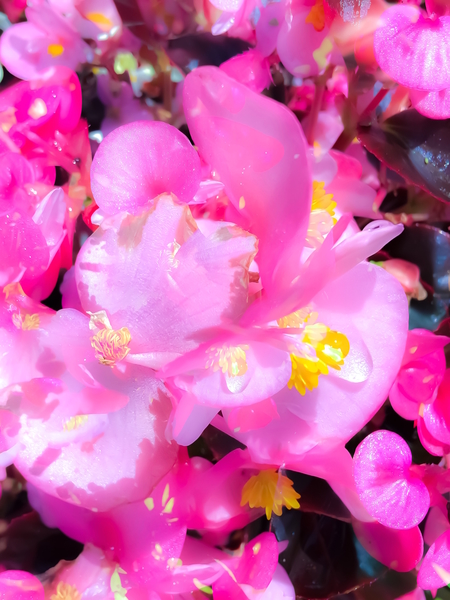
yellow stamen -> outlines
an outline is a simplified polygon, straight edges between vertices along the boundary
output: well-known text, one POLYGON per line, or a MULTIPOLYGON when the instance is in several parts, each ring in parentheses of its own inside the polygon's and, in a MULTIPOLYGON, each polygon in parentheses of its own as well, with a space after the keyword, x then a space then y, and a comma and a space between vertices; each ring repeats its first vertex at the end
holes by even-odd
POLYGON ((300 495, 293 489, 293 482, 287 477, 279 473, 275 470, 270 469, 261 471, 258 475, 252 476, 243 487, 241 501, 241 507, 249 503, 250 508, 264 508, 265 510, 267 519, 271 519, 272 511, 277 515, 281 517, 283 505, 290 510, 292 508, 297 509, 301 507, 298 501, 300 495))
POLYGON ((305 330, 305 334, 302 341, 315 350, 315 357, 305 356, 299 356, 295 354, 290 355, 292 366, 291 376, 288 385, 289 389, 295 387, 301 395, 305 395, 307 388, 310 392, 318 386, 320 375, 327 375, 329 372, 329 368, 339 370, 344 363, 344 359, 349 354, 350 346, 348 339, 344 334, 332 330, 320 323, 318 323, 313 326, 306 326, 305 330), (325 328, 326 332, 324 337, 322 337, 323 328, 325 328), (322 340, 318 341, 321 336, 322 340))
POLYGON ((337 221, 335 214, 336 202, 333 201, 333 194, 327 194, 324 188, 324 182, 313 181, 313 193, 310 220, 306 240, 309 246, 316 248, 322 244, 325 238, 337 221))
POLYGON ((247 345, 237 346, 227 346, 225 345, 220 348, 211 347, 208 351, 209 355, 206 365, 206 368, 212 368, 214 372, 220 369, 222 373, 226 374, 230 377, 243 376, 247 371, 248 367, 246 359, 246 354, 245 350, 249 350, 247 345))
POLYGON ((64 47, 60 44, 50 44, 47 49, 48 54, 52 56, 53 57, 57 57, 63 54, 64 50, 64 47))
POLYGON ((119 330, 109 329, 102 329, 97 334, 90 338, 92 346, 96 352, 95 356, 102 365, 113 366, 118 362, 124 359, 130 351, 129 344, 131 340, 131 335, 127 327, 123 327, 119 330))
POLYGON ((302 354, 291 353, 290 357, 292 366, 291 377, 288 383, 289 390, 294 386, 301 395, 305 395, 307 389, 311 391, 318 386, 320 375, 327 375, 330 368, 338 370, 344 365, 344 360, 350 351, 350 345, 347 337, 342 333, 331 329, 324 324, 317 321, 318 313, 312 311, 311 307, 306 307, 276 321, 281 328, 303 328, 300 341, 305 346, 302 354))
POLYGON ((16 283, 7 284, 3 289, 3 293, 5 294, 5 298, 8 299, 10 295, 14 295, 25 296, 25 294, 22 288, 21 284, 16 282, 16 283))
POLYGON ((40 324, 40 319, 39 314, 23 314, 19 312, 12 315, 12 319, 13 323, 17 329, 28 330, 35 330, 39 328, 40 324))
POLYGON ((56 593, 50 596, 50 600, 81 600, 81 595, 78 591, 75 586, 72 586, 66 583, 59 582, 57 588, 56 593))
POLYGON ((77 429, 87 422, 88 420, 88 416, 86 415, 78 415, 72 417, 64 423, 64 430, 69 431, 71 431, 77 429))
POLYGON ((305 21, 306 23, 310 23, 314 26, 315 30, 319 32, 323 30, 325 26, 325 16, 323 0, 316 0, 315 5, 311 9, 305 21))

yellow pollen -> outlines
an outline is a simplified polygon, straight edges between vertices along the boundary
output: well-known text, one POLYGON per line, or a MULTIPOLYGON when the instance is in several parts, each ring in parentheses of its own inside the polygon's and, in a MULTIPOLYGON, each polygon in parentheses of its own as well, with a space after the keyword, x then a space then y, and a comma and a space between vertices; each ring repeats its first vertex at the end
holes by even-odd
POLYGON ((327 375, 330 367, 338 371, 344 364, 344 360, 350 351, 350 345, 347 337, 340 332, 332 330, 324 324, 317 321, 318 313, 313 311, 310 307, 305 307, 287 316, 277 320, 278 326, 284 328, 303 328, 301 334, 301 341, 304 347, 304 351, 300 356, 295 353, 290 354, 292 368, 291 375, 288 385, 289 389, 295 387, 301 395, 305 395, 307 389, 311 391, 318 386, 320 375, 327 375))
POLYGON ((23 314, 19 312, 12 315, 12 319, 13 323, 17 329, 26 330, 35 330, 39 328, 40 324, 40 319, 39 314, 23 314))
POLYGON ((244 207, 245 209, 245 200, 243 196, 241 196, 239 200, 239 209, 241 209, 241 211, 244 207))
POLYGON ((110 582, 110 587, 111 591, 114 595, 114 600, 126 600, 126 595, 127 591, 122 585, 121 581, 120 574, 126 574, 126 572, 117 565, 111 577, 110 582))
POLYGON ((7 284, 2 290, 5 295, 5 298, 8 299, 10 295, 16 295, 25 296, 25 294, 20 283, 15 283, 7 284))
POLYGON ((205 594, 209 595, 213 595, 213 591, 211 587, 206 585, 201 582, 196 578, 194 578, 193 581, 194 584, 197 588, 199 590, 205 594))
POLYGON ((150 497, 146 499, 145 498, 144 503, 145 505, 149 511, 153 510, 154 508, 154 500, 150 497))
MULTIPOLYGON (((260 471, 258 475, 252 476, 244 486, 242 491, 241 506, 249 504, 250 508, 265 508, 267 520, 271 518, 273 511, 276 515, 281 516, 283 506, 289 509, 297 509, 301 507, 298 501, 300 495, 293 489, 293 482, 287 477, 279 473, 273 469, 260 471)), ((255 554, 259 551, 254 549, 255 554)))
POLYGON ((113 25, 113 22, 107 17, 101 13, 91 12, 86 14, 86 18, 92 22, 99 27, 102 31, 109 31, 113 25))
POLYGON ((327 375, 330 368, 338 370, 344 365, 344 359, 348 354, 350 349, 350 345, 347 337, 342 333, 332 330, 320 323, 310 326, 306 326, 305 330, 305 334, 302 341, 315 350, 315 357, 305 356, 290 355, 292 366, 291 376, 288 385, 289 389, 295 387, 301 395, 305 395, 307 389, 311 391, 318 386, 320 375, 327 375), (323 331, 327 331, 324 336, 323 331))
POLYGON ((129 344, 131 340, 131 336, 127 327, 123 327, 119 330, 109 329, 102 329, 97 334, 90 338, 92 346, 96 353, 95 355, 101 364, 109 366, 113 366, 118 362, 124 359, 130 351, 129 344))
POLYGON ((327 194, 324 188, 324 182, 313 181, 313 193, 310 220, 306 240, 309 246, 316 248, 322 244, 325 238, 337 221, 334 210, 337 205, 333 200, 333 194, 327 194))
MULTIPOLYGON (((4 111, 0 112, 0 118, 1 128, 6 134, 11 129, 13 125, 17 124, 17 120, 15 114, 16 108, 10 107, 4 111)), ((8 285, 14 285, 13 283, 8 285)))
POLYGON ((277 320, 277 323, 280 328, 299 328, 304 326, 308 321, 308 320, 317 318, 317 313, 313 313, 310 307, 306 307, 296 311, 285 317, 283 317, 277 320))
POLYGON ((325 26, 325 16, 323 0, 316 0, 315 5, 311 9, 305 21, 306 23, 310 23, 314 26, 315 30, 319 32, 323 30, 325 26))
POLYGON ((66 583, 59 582, 57 586, 56 593, 50 596, 50 600, 81 600, 82 596, 78 591, 75 586, 72 586, 66 583))
POLYGON ((220 348, 211 347, 208 351, 209 355, 205 368, 212 368, 214 372, 220 369, 222 373, 226 374, 230 377, 243 376, 247 371, 248 367, 246 359, 246 350, 248 350, 248 345, 236 346, 227 346, 225 345, 220 348))
POLYGON ((31 105, 28 111, 28 115, 35 120, 36 120, 47 114, 47 107, 44 101, 40 98, 36 98, 31 105))
POLYGON ((330 38, 326 37, 323 41, 320 47, 313 52, 313 57, 317 64, 320 70, 324 69, 327 66, 328 62, 327 58, 329 54, 333 49, 333 45, 330 38))
POLYGON ((53 57, 57 57, 63 54, 64 50, 64 47, 60 44, 50 44, 47 49, 48 54, 52 56, 53 57))
POLYGON ((72 417, 64 423, 64 430, 69 431, 71 431, 77 429, 87 422, 88 420, 88 416, 86 415, 78 415, 73 417, 72 417))

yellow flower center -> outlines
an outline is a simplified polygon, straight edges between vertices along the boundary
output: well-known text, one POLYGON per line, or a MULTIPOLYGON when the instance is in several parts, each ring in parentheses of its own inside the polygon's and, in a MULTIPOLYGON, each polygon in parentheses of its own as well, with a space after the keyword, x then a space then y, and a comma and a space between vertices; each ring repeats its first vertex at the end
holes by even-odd
POLYGON ((315 5, 311 9, 305 21, 306 23, 310 23, 314 26, 315 30, 319 32, 323 30, 325 26, 325 16, 323 0, 316 0, 315 5))
POLYGON ((243 376, 247 371, 248 367, 246 359, 246 354, 245 350, 249 350, 247 345, 237 346, 227 346, 225 345, 220 348, 211 347, 208 351, 209 355, 206 365, 206 368, 211 368, 215 371, 221 370, 222 372, 230 377, 243 376))
POLYGON ((307 389, 311 391, 318 387, 320 375, 327 375, 330 368, 338 370, 344 365, 344 361, 350 350, 350 345, 347 337, 342 333, 332 330, 323 323, 317 322, 318 314, 307 307, 278 320, 278 326, 286 328, 297 328, 304 327, 301 340, 305 350, 301 355, 294 353, 290 354, 292 368, 291 375, 288 385, 289 389, 295 387, 301 395, 305 395, 307 389))
POLYGON ((281 516, 283 506, 289 509, 293 508, 296 509, 301 508, 298 500, 301 496, 294 490, 292 480, 273 469, 260 471, 258 475, 252 476, 244 486, 242 491, 241 502, 241 507, 249 503, 250 508, 264 508, 265 510, 267 519, 270 519, 273 511, 276 515, 281 516))
POLYGON ((57 57, 63 54, 64 50, 64 47, 60 44, 50 44, 47 49, 48 54, 52 56, 53 57, 57 57))
POLYGON ((76 588, 76 587, 59 581, 57 588, 56 593, 50 596, 50 600, 81 600, 82 597, 80 593, 76 588))
POLYGON ((124 359, 130 351, 129 344, 131 340, 131 335, 127 327, 123 327, 119 330, 109 329, 102 329, 97 334, 90 338, 92 346, 96 353, 95 355, 101 364, 109 366, 113 366, 118 362, 124 359))
POLYGON ((316 248, 322 244, 325 238, 337 221, 335 214, 336 202, 333 201, 333 194, 327 194, 324 188, 324 182, 313 181, 313 193, 310 220, 306 240, 307 244, 311 247, 316 248))

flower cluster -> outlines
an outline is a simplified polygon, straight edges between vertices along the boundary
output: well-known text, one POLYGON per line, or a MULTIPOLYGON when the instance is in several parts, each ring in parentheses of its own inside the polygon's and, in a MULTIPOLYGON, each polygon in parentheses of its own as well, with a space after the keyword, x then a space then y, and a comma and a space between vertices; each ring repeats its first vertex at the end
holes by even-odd
POLYGON ((426 13, 413 2, 388 5, 381 1, 285 0, 204 0, 124 3, 111 0, 4 0, 0 60, 5 68, 5 83, 0 93, 0 472, 6 509, 0 509, 0 597, 9 600, 217 600, 330 598, 377 585, 387 570, 400 587, 381 597, 421 599, 450 583, 450 526, 446 504, 450 488, 450 372, 446 366, 450 241, 447 209, 434 198, 449 199, 450 145, 434 120, 450 117, 449 18, 446 3, 428 0, 426 13), (26 489, 26 513, 38 515, 40 525, 84 546, 73 557, 59 555, 43 568, 8 558, 7 545, 24 514, 16 515, 18 490, 26 489), (334 539, 325 539, 334 580, 317 566, 320 562, 304 532, 315 517, 344 533, 355 569, 333 568, 334 539), (404 127, 406 117, 419 124, 415 130, 404 127))

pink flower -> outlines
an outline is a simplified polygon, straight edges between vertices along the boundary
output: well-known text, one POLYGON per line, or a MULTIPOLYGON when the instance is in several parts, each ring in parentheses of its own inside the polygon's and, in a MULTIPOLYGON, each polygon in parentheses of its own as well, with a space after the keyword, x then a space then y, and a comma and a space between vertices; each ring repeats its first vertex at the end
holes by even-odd
POLYGON ((450 451, 450 416, 448 408, 449 403, 448 400, 450 392, 450 371, 447 369, 438 390, 436 399, 430 404, 426 404, 421 412, 418 421, 418 431, 420 439, 423 445, 431 454, 439 456, 446 454, 450 451))
MULTIPOLYGON (((186 536, 186 527, 227 532, 245 525, 252 514, 256 517, 260 512, 242 508, 239 501, 243 485, 254 468, 246 453, 239 450, 231 453, 214 465, 200 458, 180 462, 159 484, 145 500, 121 506, 104 513, 90 511, 49 496, 30 485, 30 501, 49 526, 58 526, 74 538, 86 543, 93 543, 104 551, 108 561, 118 563, 121 585, 126 589, 140 589, 153 590, 163 597, 165 593, 186 593, 212 585, 216 594, 228 594, 228 599, 243 591, 252 599, 253 590, 266 591, 262 598, 294 598, 293 588, 282 569, 277 565, 279 548, 273 533, 262 534, 250 542, 242 554, 226 554, 186 536), (143 537, 142 530, 149 532, 143 537)), ((81 567, 63 569, 54 584, 65 582, 80 589, 81 580, 74 577, 82 575, 81 567)))
POLYGON ((450 30, 450 17, 439 8, 439 3, 432 2, 426 7, 432 11, 428 19, 420 8, 410 5, 398 5, 390 7, 382 16, 380 25, 375 34, 374 41, 375 56, 381 68, 393 79, 410 90, 410 95, 413 106, 423 115, 436 119, 447 119, 450 115, 450 78, 449 74, 450 56, 449 34, 450 30))
POLYGON ((439 387, 444 377, 445 369, 445 357, 443 348, 449 341, 447 337, 435 335, 427 330, 416 329, 408 332, 408 339, 401 367, 389 394, 390 401, 395 411, 406 419, 417 420, 422 409, 436 399, 439 387))
POLYGON ((388 390, 387 380, 392 380, 398 368, 406 334, 406 300, 403 292, 385 272, 360 262, 394 233, 389 225, 375 225, 335 246, 349 220, 344 219, 330 230, 315 252, 306 251, 301 259, 306 230, 310 224, 310 174, 307 167, 306 144, 296 121, 284 107, 252 92, 217 69, 205 66, 187 76, 184 88, 187 119, 191 133, 202 157, 220 177, 230 203, 228 216, 260 238, 255 260, 262 289, 242 317, 239 328, 224 327, 215 340, 207 341, 191 354, 176 360, 161 371, 161 378, 174 381, 171 389, 176 401, 172 433, 181 444, 191 442, 220 409, 226 421, 220 425, 249 447, 254 459, 263 462, 297 464, 303 455, 325 440, 337 445, 357 432, 384 401, 388 390), (321 354, 320 342, 327 334, 337 350, 339 366, 321 354), (378 323, 383 320, 388 337, 380 341, 378 323), (353 303, 349 310, 349 289, 353 303), (393 303, 386 305, 387 296, 393 303))
POLYGON ((62 65, 75 70, 79 63, 92 61, 93 56, 91 48, 82 40, 78 32, 72 28, 71 24, 54 10, 50 4, 44 0, 40 0, 26 9, 27 22, 15 24, 4 32, 0 44, 0 59, 9 71, 19 78, 27 80, 34 79, 55 66, 62 65))
POLYGON ((430 547, 423 560, 418 576, 418 584, 422 589, 435 591, 439 588, 450 584, 450 529, 439 537, 430 547))

